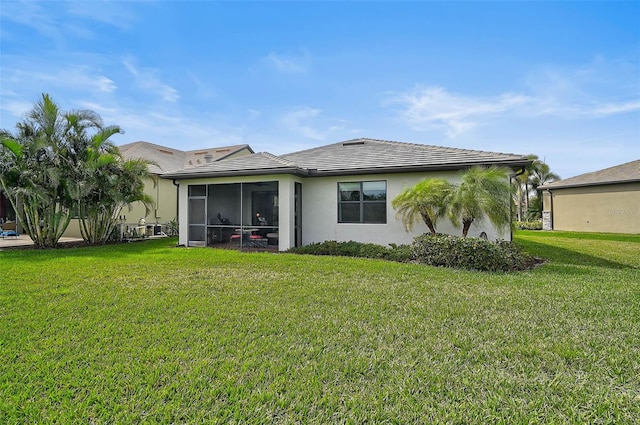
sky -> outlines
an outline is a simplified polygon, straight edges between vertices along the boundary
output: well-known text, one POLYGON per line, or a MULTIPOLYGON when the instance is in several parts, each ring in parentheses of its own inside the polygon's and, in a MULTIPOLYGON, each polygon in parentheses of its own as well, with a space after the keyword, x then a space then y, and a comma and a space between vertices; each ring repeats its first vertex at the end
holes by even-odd
POLYGON ((640 159, 640 2, 469 2, 263 1, 259 2, 175 1, 0 1, 0 128, 11 131, 45 92, 64 110, 90 109, 100 114, 107 125, 120 125, 124 131, 111 139, 119 145, 142 140, 183 150, 242 144, 278 155, 361 137, 516 154, 536 154, 564 178, 640 159))

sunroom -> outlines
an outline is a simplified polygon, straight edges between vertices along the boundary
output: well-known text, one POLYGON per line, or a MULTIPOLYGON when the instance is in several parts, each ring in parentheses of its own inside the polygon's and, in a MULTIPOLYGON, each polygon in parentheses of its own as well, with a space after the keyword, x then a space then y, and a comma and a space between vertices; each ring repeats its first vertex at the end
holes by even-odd
POLYGON ((278 245, 279 229, 279 208, 278 181, 266 181, 264 182, 205 184, 192 184, 188 186, 188 238, 190 246, 229 246, 241 248, 265 248, 278 245))

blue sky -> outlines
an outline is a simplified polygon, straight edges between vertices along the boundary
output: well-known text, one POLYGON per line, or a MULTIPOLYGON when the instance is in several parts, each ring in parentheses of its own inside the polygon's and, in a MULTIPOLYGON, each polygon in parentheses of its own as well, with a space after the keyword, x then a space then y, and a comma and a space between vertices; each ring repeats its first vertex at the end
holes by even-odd
POLYGON ((117 145, 142 140, 186 150, 248 142, 254 150, 281 154, 358 137, 366 137, 490 151, 540 155, 559 175, 566 177, 640 159, 640 2, 347 2, 77 1, 15 2, 3 0, 0 6, 0 127, 11 130, 45 91, 64 109, 89 108, 101 114, 107 124, 119 124, 126 132, 113 138, 117 145))

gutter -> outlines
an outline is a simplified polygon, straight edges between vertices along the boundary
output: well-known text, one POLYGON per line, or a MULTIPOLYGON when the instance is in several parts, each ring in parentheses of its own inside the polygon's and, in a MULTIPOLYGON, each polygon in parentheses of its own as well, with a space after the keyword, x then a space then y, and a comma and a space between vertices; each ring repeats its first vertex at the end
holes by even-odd
POLYGON ((179 226, 179 190, 180 186, 179 183, 176 183, 177 179, 176 181, 175 177, 172 181, 173 185, 176 186, 176 221, 178 224, 179 226))
POLYGON ((493 162, 478 162, 447 164, 422 165, 387 167, 375 167, 352 169, 325 169, 292 167, 236 170, 189 172, 178 174, 167 174, 162 177, 167 178, 211 178, 222 177, 253 176, 275 174, 290 174, 302 177, 315 177, 338 176, 372 174, 391 174, 430 171, 458 170, 474 166, 488 166, 493 165, 511 167, 521 167, 516 175, 523 173, 525 169, 525 161, 509 162, 493 162))
MULTIPOLYGON (((606 181, 599 182, 579 183, 570 183, 562 185, 555 185, 555 182, 548 184, 553 186, 549 188, 542 186, 541 189, 548 190, 585 187, 621 184, 640 183, 640 179, 628 179, 630 180, 606 181)), ((559 180, 558 183, 562 183, 559 180)))

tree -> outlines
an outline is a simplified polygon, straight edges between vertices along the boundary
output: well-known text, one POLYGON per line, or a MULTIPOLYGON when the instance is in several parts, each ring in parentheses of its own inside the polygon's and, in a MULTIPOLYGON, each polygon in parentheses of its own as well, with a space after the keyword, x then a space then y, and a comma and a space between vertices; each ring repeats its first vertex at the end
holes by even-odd
POLYGON ((392 204, 393 208, 397 210, 396 217, 401 218, 406 230, 411 231, 418 220, 422 219, 429 229, 432 234, 436 235, 436 224, 439 218, 444 217, 444 200, 455 187, 443 178, 434 178, 424 180, 411 187, 405 189, 393 199, 392 204))
POLYGON ((41 99, 29 113, 26 120, 17 124, 16 135, 2 129, 0 151, 0 183, 11 201, 26 232, 38 247, 48 247, 55 246, 67 227, 74 211, 79 214, 83 239, 90 243, 105 242, 112 232, 119 213, 124 206, 131 202, 142 201, 148 210, 152 204, 150 198, 144 194, 143 178, 148 177, 147 163, 139 160, 131 161, 123 160, 117 148, 108 138, 122 131, 116 126, 104 126, 101 117, 93 111, 83 110, 63 113, 47 94, 43 94, 41 99))
MULTIPOLYGON (((517 218, 520 222, 525 219, 525 215, 530 214, 532 203, 531 197, 533 192, 538 198, 540 195, 537 190, 538 187, 546 183, 561 179, 558 175, 550 171, 550 167, 536 155, 531 154, 527 156, 532 162, 524 168, 523 172, 517 175, 513 181, 515 190, 514 194, 514 198, 517 208, 517 218)), ((539 199, 535 201, 536 205, 540 203, 539 199)))
POLYGON ((20 222, 37 247, 46 247, 55 246, 70 222, 72 201, 67 190, 70 180, 66 163, 67 139, 74 125, 94 126, 93 119, 96 114, 86 111, 62 112, 47 94, 43 94, 41 100, 36 103, 23 122, 17 124, 17 131, 15 135, 3 130, 3 160, 0 169, 0 181, 10 200, 20 222))
POLYGON ((123 160, 117 147, 110 142, 110 137, 121 132, 119 126, 109 126, 103 128, 91 136, 83 128, 78 128, 71 139, 69 157, 69 167, 75 177, 70 187, 75 208, 78 214, 81 235, 88 244, 104 243, 108 241, 117 225, 117 218, 124 207, 135 202, 143 202, 147 214, 153 206, 153 200, 144 193, 143 179, 148 178, 155 180, 148 170, 149 162, 142 160, 123 160))
POLYGON ((84 179, 84 195, 78 199, 78 209, 80 216, 80 226, 82 237, 90 244, 104 243, 108 241, 117 225, 117 220, 123 208, 135 202, 143 202, 147 215, 154 204, 152 198, 144 192, 143 178, 151 178, 148 168, 149 162, 140 159, 132 160, 123 160, 118 156, 111 154, 101 154, 88 163, 87 170, 91 176, 84 179))
POLYGON ((529 203, 527 211, 527 219, 530 220, 540 219, 542 214, 542 194, 539 187, 547 183, 560 180, 560 176, 550 170, 550 167, 545 162, 537 161, 536 166, 531 174, 530 181, 531 188, 535 193, 534 197, 529 203))
POLYGON ((511 210, 509 202, 512 192, 509 182, 509 172, 506 168, 492 167, 483 167, 475 166, 463 173, 461 183, 444 199, 447 215, 453 224, 458 228, 462 222, 462 234, 465 238, 473 222, 487 217, 500 233, 504 227, 511 224, 511 210))

